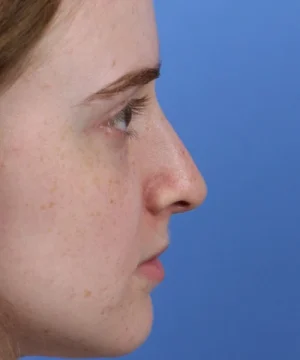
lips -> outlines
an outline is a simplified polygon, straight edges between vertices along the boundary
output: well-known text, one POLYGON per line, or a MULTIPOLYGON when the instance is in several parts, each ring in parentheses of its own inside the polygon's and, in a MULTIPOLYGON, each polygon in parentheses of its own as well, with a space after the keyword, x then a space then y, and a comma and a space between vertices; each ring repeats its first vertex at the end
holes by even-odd
POLYGON ((162 250, 161 250, 144 261, 138 266, 138 271, 149 280, 153 282, 158 283, 162 282, 165 276, 165 273, 164 268, 160 260, 159 261, 159 256, 166 251, 167 247, 166 247, 162 250))

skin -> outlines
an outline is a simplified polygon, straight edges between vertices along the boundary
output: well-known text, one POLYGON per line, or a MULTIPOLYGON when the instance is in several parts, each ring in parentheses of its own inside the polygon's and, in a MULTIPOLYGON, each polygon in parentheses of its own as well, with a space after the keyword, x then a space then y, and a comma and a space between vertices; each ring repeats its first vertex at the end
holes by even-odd
POLYGON ((17 326, 15 332, 22 355, 36 355, 82 357, 118 356, 131 352, 144 342, 150 332, 152 323, 152 305, 150 293, 157 284, 146 277, 139 271, 139 264, 168 245, 168 224, 172 214, 190 210, 201 204, 206 195, 206 186, 190 156, 165 117, 156 99, 154 80, 145 86, 131 88, 115 97, 94 102, 88 106, 77 106, 87 97, 128 72, 144 67, 154 67, 159 60, 157 33, 151 0, 125 0, 104 1, 85 1, 73 10, 74 0, 65 0, 56 21, 37 47, 35 52, 36 62, 0 99, 1 129, 0 223, 1 227, 0 256, 0 299, 13 304, 17 326), (115 117, 124 103, 145 95, 149 97, 146 109, 128 126, 136 132, 136 137, 129 138, 120 126, 109 127, 107 113, 115 117))

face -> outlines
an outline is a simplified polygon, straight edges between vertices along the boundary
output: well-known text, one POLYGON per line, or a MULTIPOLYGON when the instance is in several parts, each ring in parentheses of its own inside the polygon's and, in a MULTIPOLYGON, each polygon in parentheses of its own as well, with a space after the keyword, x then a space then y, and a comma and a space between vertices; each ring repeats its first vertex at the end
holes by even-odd
POLYGON ((0 266, 0 299, 13 303, 18 326, 16 333, 23 354, 81 357, 122 355, 135 349, 147 338, 152 324, 151 290, 162 280, 163 275, 157 260, 145 262, 154 257, 168 246, 168 223, 172 214, 192 209, 202 202, 206 194, 205 184, 188 153, 164 116, 155 96, 155 79, 158 75, 158 42, 151 0, 126 0, 126 7, 123 0, 84 1, 74 8, 73 0, 65 0, 52 27, 34 51, 32 66, 13 87, 0 98, 1 128, 1 148, 0 207, 1 219, 0 266))

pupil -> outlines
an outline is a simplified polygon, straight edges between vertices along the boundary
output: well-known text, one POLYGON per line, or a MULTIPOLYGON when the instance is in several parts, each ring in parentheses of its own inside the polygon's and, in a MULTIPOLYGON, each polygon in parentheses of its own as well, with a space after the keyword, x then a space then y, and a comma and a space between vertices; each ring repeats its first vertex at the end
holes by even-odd
POLYGON ((128 106, 126 110, 125 108, 125 115, 124 113, 125 117, 124 115, 126 125, 128 126, 130 124, 132 117, 132 109, 129 107, 128 106))

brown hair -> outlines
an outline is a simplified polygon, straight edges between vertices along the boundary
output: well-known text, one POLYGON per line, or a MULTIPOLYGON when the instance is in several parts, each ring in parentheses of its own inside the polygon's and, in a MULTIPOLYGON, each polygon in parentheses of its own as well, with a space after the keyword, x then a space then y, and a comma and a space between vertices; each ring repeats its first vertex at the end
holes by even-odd
POLYGON ((9 86, 18 78, 25 69, 30 53, 47 29, 58 10, 61 0, 0 0, 0 88, 9 86))
MULTIPOLYGON (((57 12, 60 4, 62 0, 0 0, 0 92, 13 84, 26 69, 31 52, 47 29, 57 12)), ((14 360, 21 355, 12 335, 13 330, 10 330, 14 325, 11 320, 11 314, 2 306, 0 301, 0 360, 14 360)))

